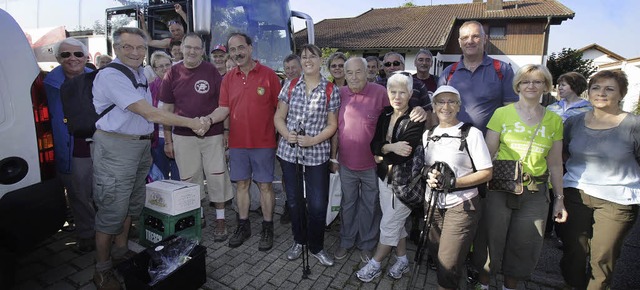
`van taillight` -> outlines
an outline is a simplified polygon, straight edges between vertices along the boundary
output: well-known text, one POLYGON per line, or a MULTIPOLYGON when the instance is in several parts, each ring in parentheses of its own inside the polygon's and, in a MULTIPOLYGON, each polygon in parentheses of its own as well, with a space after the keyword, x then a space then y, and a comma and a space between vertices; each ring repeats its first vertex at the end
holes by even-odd
POLYGON ((34 81, 32 85, 31 92, 35 125, 35 129, 37 138, 39 158, 41 178, 43 180, 47 180, 55 177, 55 161, 54 157, 52 128, 47 104, 47 100, 43 81, 45 74, 41 72, 34 81))

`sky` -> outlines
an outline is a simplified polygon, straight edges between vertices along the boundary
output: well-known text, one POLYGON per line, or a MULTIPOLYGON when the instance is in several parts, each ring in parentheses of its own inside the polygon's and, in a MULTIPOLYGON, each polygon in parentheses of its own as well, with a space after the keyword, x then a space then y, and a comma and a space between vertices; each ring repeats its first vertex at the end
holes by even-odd
MULTIPOLYGON (((550 33, 549 53, 559 52, 566 47, 576 49, 595 43, 626 58, 640 57, 640 37, 636 37, 638 24, 636 20, 640 11, 640 0, 558 0, 564 5, 575 12, 575 18, 563 22, 561 25, 552 25, 550 33)), ((17 21, 23 29, 50 27, 65 25, 70 31, 77 27, 91 27, 96 19, 104 22, 105 16, 104 10, 109 7, 121 6, 120 2, 128 1, 103 0, 0 0, 0 8, 9 12, 17 21)), ((374 8, 398 7, 404 4, 407 0, 290 0, 291 9, 306 13, 312 17, 316 23, 324 19, 350 17, 354 17, 374 8)), ((413 0, 414 5, 433 5, 471 3, 473 0, 413 0)), ((303 22, 294 20, 294 30, 305 28, 303 22)))

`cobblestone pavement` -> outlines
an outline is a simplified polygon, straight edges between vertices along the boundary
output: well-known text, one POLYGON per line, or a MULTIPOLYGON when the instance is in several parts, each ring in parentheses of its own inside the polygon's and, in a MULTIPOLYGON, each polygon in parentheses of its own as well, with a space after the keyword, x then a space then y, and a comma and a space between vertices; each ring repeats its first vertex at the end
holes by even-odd
MULTIPOLYGON (((369 283, 362 283, 355 276, 355 272, 362 266, 357 249, 351 252, 347 258, 336 262, 333 267, 323 267, 314 257, 310 257, 311 276, 307 279, 302 279, 301 260, 291 261, 286 260, 286 252, 292 243, 292 236, 289 225, 280 225, 278 213, 274 216, 275 235, 273 248, 266 252, 257 251, 262 218, 260 212, 252 211, 250 215, 253 236, 239 248, 229 248, 226 242, 213 242, 213 226, 215 211, 203 202, 208 226, 203 231, 201 244, 207 248, 206 263, 207 282, 200 289, 400 289, 406 289, 409 278, 407 273, 401 280, 395 280, 384 274, 369 283)), ((16 289, 95 289, 92 280, 94 269, 94 252, 82 254, 75 250, 73 234, 60 231, 30 253, 22 256, 18 261, 16 279, 16 289)), ((563 284, 558 265, 561 252, 556 248, 551 240, 545 240, 543 255, 531 280, 520 284, 518 289, 561 289, 563 284)), ((330 254, 339 246, 338 226, 333 225, 325 234, 325 248, 330 254)), ((422 284, 427 266, 422 266, 418 279, 420 286, 414 289, 437 289, 435 272, 429 270, 426 283, 422 284)), ((230 205, 226 210, 229 232, 236 228, 235 213, 230 205)), ((276 213, 282 212, 282 193, 277 190, 276 213)), ((491 289, 502 289, 500 277, 492 281, 491 289)), ((382 263, 384 272, 394 262, 393 258, 389 258, 382 263)), ((409 243, 409 256, 411 260, 414 255, 416 247, 409 243)))

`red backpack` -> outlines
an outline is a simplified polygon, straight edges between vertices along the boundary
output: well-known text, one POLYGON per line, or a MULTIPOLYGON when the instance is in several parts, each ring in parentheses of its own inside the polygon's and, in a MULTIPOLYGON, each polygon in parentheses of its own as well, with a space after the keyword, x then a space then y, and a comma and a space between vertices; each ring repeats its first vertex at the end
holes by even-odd
MULTIPOLYGON (((326 87, 325 90, 327 98, 326 99, 326 106, 328 109, 328 107, 334 87, 334 85, 332 82, 328 82, 326 87)), ((287 93, 288 93, 288 100, 290 103, 290 100, 292 96, 292 91, 299 79, 300 78, 295 78, 291 80, 287 93)))
MULTIPOLYGON (((501 65, 499 60, 493 59, 493 66, 497 74, 499 79, 501 80, 503 79, 503 75, 501 71, 500 70, 501 65)), ((448 76, 446 80, 446 84, 448 84, 453 75, 456 70, 457 66, 458 66, 459 62, 457 62, 452 65, 452 66, 448 76)))

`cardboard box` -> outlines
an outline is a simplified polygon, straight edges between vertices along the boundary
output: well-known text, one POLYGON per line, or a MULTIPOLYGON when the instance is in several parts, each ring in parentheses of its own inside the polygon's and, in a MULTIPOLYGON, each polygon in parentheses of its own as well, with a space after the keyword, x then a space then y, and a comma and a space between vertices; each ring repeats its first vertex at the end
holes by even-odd
POLYGON ((132 258, 124 262, 117 267, 119 272, 123 275, 125 283, 126 289, 135 289, 170 290, 177 289, 186 290, 197 289, 203 285, 206 281, 206 270, 205 266, 206 248, 200 245, 196 245, 189 255, 191 258, 185 263, 181 265, 166 277, 154 284, 151 284, 151 278, 148 272, 149 265, 151 261, 151 253, 157 246, 169 244, 177 236, 171 236, 161 242, 154 245, 146 250, 141 252, 132 258))
POLYGON ((171 180, 159 180, 146 185, 146 190, 145 207, 149 208, 153 210, 171 215, 177 215, 192 210, 196 209, 201 207, 200 200, 200 185, 186 182, 171 180))
POLYGON ((170 215, 158 212, 145 207, 142 211, 140 218, 140 222, 139 243, 146 247, 150 246, 172 235, 176 235, 187 238, 201 241, 201 227, 200 208, 176 215, 170 215))

